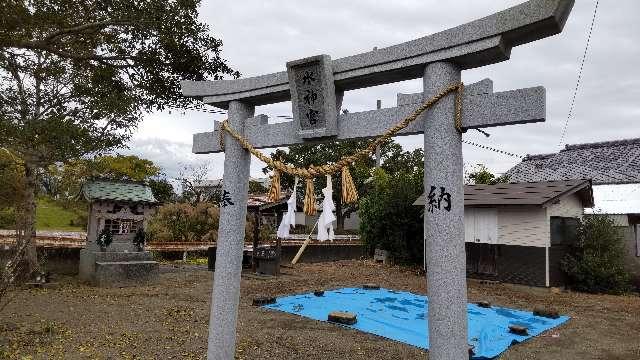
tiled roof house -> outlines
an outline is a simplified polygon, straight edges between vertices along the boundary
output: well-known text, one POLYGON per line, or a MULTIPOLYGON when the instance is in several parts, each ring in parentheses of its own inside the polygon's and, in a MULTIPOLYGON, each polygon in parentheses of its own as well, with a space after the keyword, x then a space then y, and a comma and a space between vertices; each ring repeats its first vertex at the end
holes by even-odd
POLYGON ((613 184, 640 183, 640 138, 622 140, 571 145, 566 145, 564 149, 557 153, 536 155, 529 155, 507 172, 511 182, 521 182, 578 179, 591 179, 594 185, 603 184, 613 184))
POLYGON ((591 179, 593 184, 593 195, 595 206, 591 209, 585 209, 585 214, 605 214, 613 219, 622 232, 626 243, 628 263, 640 286, 640 138, 622 140, 569 145, 557 153, 538 155, 530 155, 507 172, 512 182, 542 181, 577 179, 591 179))

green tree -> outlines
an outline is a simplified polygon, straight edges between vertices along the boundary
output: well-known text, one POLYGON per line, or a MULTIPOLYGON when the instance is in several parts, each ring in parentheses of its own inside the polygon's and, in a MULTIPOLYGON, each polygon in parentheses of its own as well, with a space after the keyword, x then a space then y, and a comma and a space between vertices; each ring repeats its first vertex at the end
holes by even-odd
POLYGON ((133 155, 106 155, 89 158, 84 158, 71 160, 65 163, 58 163, 48 166, 39 177, 43 192, 53 199, 68 200, 76 198, 83 184, 90 178, 105 178, 114 180, 147 181, 154 179, 160 179, 162 169, 147 159, 143 159, 133 155))
MULTIPOLYGON (((349 140, 345 141, 308 145, 294 145, 289 148, 289 152, 278 148, 270 157, 298 167, 308 167, 312 165, 319 165, 336 162, 342 158, 369 146, 369 140, 349 140)), ((403 173, 422 174, 424 158, 422 149, 417 149, 413 151, 403 151, 402 147, 395 141, 391 140, 381 145, 382 168, 390 174, 403 173)), ((371 155, 355 162, 349 169, 360 198, 368 192, 368 183, 372 178, 372 171, 375 166, 375 160, 371 155)), ((344 219, 352 213, 358 211, 359 203, 353 204, 343 204, 341 198, 341 174, 336 174, 332 179, 334 183, 334 192, 333 199, 336 206, 336 228, 341 231, 344 227, 344 219)), ((281 174, 281 186, 285 189, 292 189, 294 182, 294 177, 287 174, 281 174)), ((315 189, 317 197, 321 195, 321 191, 326 185, 326 180, 323 176, 315 179, 315 189)), ((304 181, 298 189, 301 197, 304 191, 304 181)), ((269 167, 265 167, 262 172, 266 174, 273 170, 269 167)))
MULTIPOLYGON (((312 165, 320 165, 335 162, 368 146, 368 140, 350 140, 309 145, 291 145, 288 152, 280 149, 272 153, 271 157, 297 167, 308 167, 312 165)), ((332 177, 334 191, 333 198, 336 209, 336 230, 343 230, 345 217, 358 210, 358 204, 343 204, 341 197, 341 177, 339 173, 332 177)), ((364 189, 365 181, 371 177, 371 170, 375 164, 374 159, 370 156, 355 162, 350 168, 350 173, 356 187, 361 193, 364 189)), ((294 177, 287 174, 281 174, 281 185, 283 189, 292 189, 294 182, 294 177)), ((326 187, 326 177, 318 177, 314 182, 316 196, 320 197, 322 188, 326 187)), ((298 190, 302 195, 304 191, 304 181, 300 181, 298 190)), ((271 167, 265 167, 262 172, 267 173, 271 172, 271 167)))
POLYGON ((392 141, 381 147, 382 161, 381 167, 389 174, 403 173, 416 174, 424 174, 424 151, 420 148, 410 151, 404 151, 398 143, 392 141))
POLYGON ((161 181, 162 169, 150 160, 133 155, 104 155, 91 158, 74 159, 62 164, 52 164, 41 175, 42 188, 46 194, 53 198, 75 198, 85 182, 92 178, 101 178, 115 180, 149 182, 153 179, 157 182, 161 181))
POLYGON ((372 188, 360 202, 359 216, 361 220, 360 227, 360 236, 370 252, 377 248, 389 251, 396 259, 402 262, 421 263, 423 255, 423 227, 422 208, 411 205, 422 192, 423 169, 412 172, 398 172, 390 175, 383 169, 375 169, 373 178, 372 188))
MULTIPOLYGON (((159 242, 177 241, 184 242, 198 242, 202 241, 211 242, 215 242, 218 234, 219 218, 219 207, 215 204, 207 202, 200 202, 196 204, 182 203, 170 203, 162 205, 154 216, 149 220, 145 230, 148 242, 156 241, 159 242)), ((245 235, 245 241, 250 242, 253 235, 253 225, 252 216, 248 215, 246 224, 245 235)))
POLYGON ((145 112, 174 107, 182 107, 195 101, 181 96, 179 80, 221 79, 224 75, 238 76, 220 56, 222 42, 210 35, 209 28, 198 20, 199 0, 152 0, 144 1, 122 0, 101 1, 49 0, 10 0, 0 2, 0 139, 0 146, 8 149, 24 161, 25 197, 24 204, 25 216, 24 237, 19 241, 29 243, 27 254, 30 272, 38 267, 34 241, 37 181, 37 175, 56 162, 65 162, 90 154, 98 154, 125 145, 145 112))
POLYGON ((115 180, 147 181, 151 178, 161 176, 161 168, 153 163, 151 160, 140 158, 134 155, 108 155, 106 156, 98 156, 91 160, 87 161, 87 165, 90 176, 107 178, 115 180))
POLYGON ((505 174, 498 176, 494 175, 484 164, 478 164, 465 176, 465 182, 468 184, 480 184, 495 185, 501 183, 509 183, 509 175, 505 174))
POLYGON ((625 253, 624 240, 612 219, 604 215, 586 216, 578 229, 578 241, 561 263, 562 270, 567 274, 571 285, 575 290, 597 293, 609 293, 618 294, 630 290, 630 276, 625 267, 624 260, 625 253))
POLYGON ((163 178, 159 178, 155 179, 149 179, 148 183, 151 189, 156 200, 161 203, 165 203, 173 200, 176 196, 173 186, 167 179, 163 178))
POLYGON ((249 193, 252 194, 263 194, 267 192, 268 192, 268 190, 261 182, 253 180, 249 180, 249 193))

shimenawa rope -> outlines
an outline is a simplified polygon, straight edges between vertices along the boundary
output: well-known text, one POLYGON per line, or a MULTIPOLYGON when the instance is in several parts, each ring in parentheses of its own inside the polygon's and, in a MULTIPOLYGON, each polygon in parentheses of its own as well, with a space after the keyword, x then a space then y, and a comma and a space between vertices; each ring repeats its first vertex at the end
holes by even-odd
POLYGON ((451 92, 456 91, 454 125, 458 132, 462 132, 462 96, 464 88, 464 84, 460 82, 449 86, 425 102, 408 116, 374 140, 365 148, 353 154, 344 157, 335 163, 311 166, 307 168, 298 168, 273 159, 253 147, 245 138, 231 127, 225 119, 221 124, 219 141, 221 149, 224 149, 224 131, 230 134, 243 148, 274 169, 269 197, 271 201, 278 201, 280 197, 280 172, 304 178, 306 179, 306 187, 304 205, 305 214, 312 215, 316 214, 313 180, 317 176, 334 174, 342 170, 342 201, 346 203, 356 202, 358 198, 356 189, 347 167, 359 159, 374 153, 377 146, 385 142, 418 118, 421 114, 451 92))

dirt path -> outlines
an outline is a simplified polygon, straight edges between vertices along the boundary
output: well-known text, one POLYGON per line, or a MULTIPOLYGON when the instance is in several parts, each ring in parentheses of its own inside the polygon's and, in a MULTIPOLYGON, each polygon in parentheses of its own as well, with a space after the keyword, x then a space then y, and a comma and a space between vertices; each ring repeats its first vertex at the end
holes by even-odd
MULTIPOLYGON (((163 264, 160 284, 138 288, 108 289, 91 288, 77 283, 75 278, 60 279, 61 287, 49 290, 27 289, 17 292, 14 301, 0 315, 0 358, 20 358, 29 354, 34 358, 87 359, 205 359, 209 303, 212 274, 200 267, 178 268, 163 264)), ((372 281, 388 288, 425 293, 424 277, 408 269, 383 267, 364 261, 345 261, 325 264, 302 264, 295 269, 284 269, 285 274, 276 279, 243 278, 236 359, 426 359, 425 352, 413 347, 356 331, 283 313, 251 307, 251 298, 261 295, 282 295, 318 289, 358 285, 372 281)), ((493 304, 529 310, 537 305, 551 305, 573 318, 565 325, 508 350, 500 359, 640 359, 640 297, 592 295, 566 292, 555 294, 540 290, 503 285, 487 285, 469 282, 469 300, 490 300, 493 304)))

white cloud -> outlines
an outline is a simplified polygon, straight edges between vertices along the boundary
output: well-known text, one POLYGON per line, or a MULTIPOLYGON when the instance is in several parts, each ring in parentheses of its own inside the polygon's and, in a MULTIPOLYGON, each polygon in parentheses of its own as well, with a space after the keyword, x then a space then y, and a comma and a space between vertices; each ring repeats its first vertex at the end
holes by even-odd
MULTIPOLYGON (((509 7, 522 1, 458 1, 452 2, 411 0, 393 1, 334 1, 314 2, 261 0, 218 2, 204 0, 200 18, 210 25, 213 33, 224 41, 223 57, 246 77, 284 70, 286 61, 323 53, 331 55, 334 59, 406 41, 455 26, 509 7)), ((563 126, 566 119, 594 5, 594 1, 577 1, 562 34, 515 48, 509 61, 463 72, 463 82, 470 83, 489 77, 498 91, 542 85, 547 89, 547 121, 543 123, 488 129, 492 135, 489 139, 474 131, 468 132, 463 138, 519 154, 557 152, 563 126)), ((635 137, 640 137, 640 127, 634 126, 640 114, 640 80, 636 64, 640 56, 640 23, 636 20, 640 10, 640 1, 625 0, 613 2, 601 2, 573 117, 570 121, 565 143, 576 143, 635 137)), ((163 113, 148 115, 132 142, 131 152, 156 160, 171 174, 179 163, 212 160, 212 176, 219 177, 222 173, 223 155, 190 155, 191 133, 211 130, 213 119, 220 120, 225 116, 190 112, 185 115, 163 113)), ((385 107, 395 106, 396 92, 415 92, 421 89, 421 81, 409 81, 350 92, 346 93, 343 107, 355 112, 375 108, 376 99, 382 99, 385 107)), ((466 163, 485 163, 493 170, 502 172, 516 163, 517 159, 465 145, 463 149, 466 163)), ((290 114, 290 102, 257 108, 255 112, 273 115, 290 114)), ((408 150, 422 145, 422 137, 413 136, 398 139, 408 150)), ((261 165, 254 158, 251 171, 253 176, 261 176, 261 165)))

